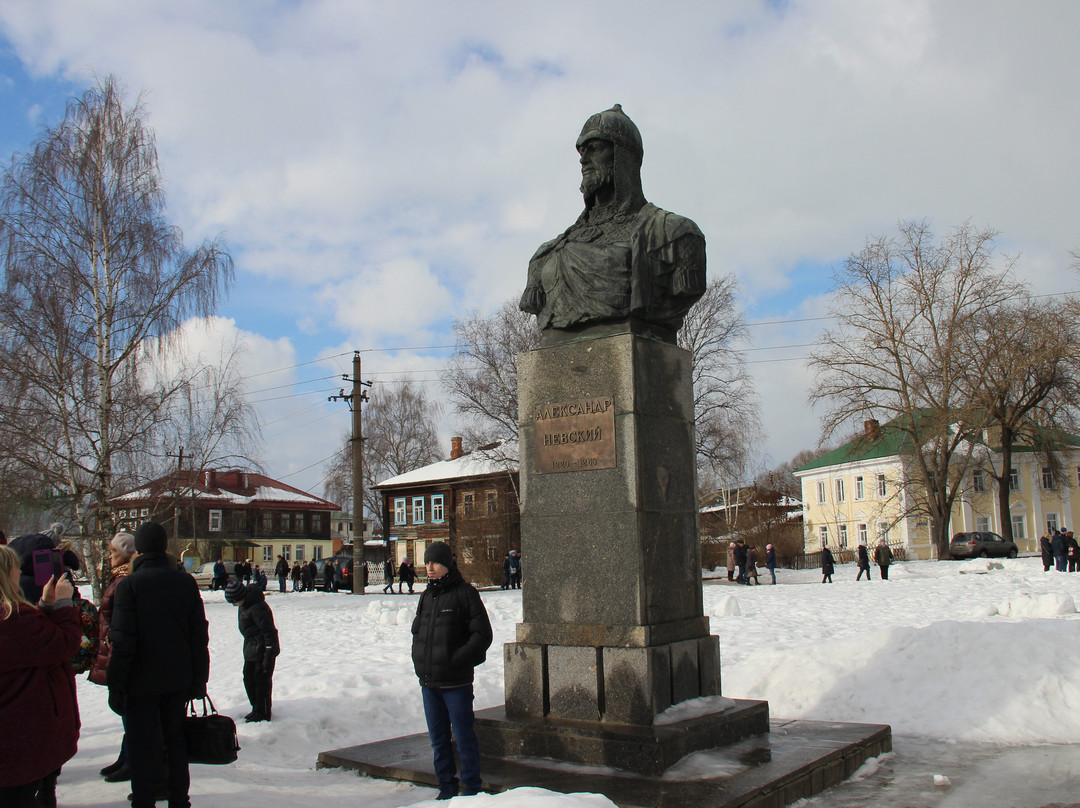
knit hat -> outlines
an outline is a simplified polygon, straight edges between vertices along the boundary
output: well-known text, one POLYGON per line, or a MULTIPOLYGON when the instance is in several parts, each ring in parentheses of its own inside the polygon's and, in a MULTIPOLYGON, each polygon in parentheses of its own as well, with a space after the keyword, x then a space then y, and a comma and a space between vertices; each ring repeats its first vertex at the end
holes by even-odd
POLYGON ((131 533, 123 532, 119 532, 113 538, 110 545, 126 559, 130 559, 135 552, 135 541, 134 537, 131 533))
POLYGON ((449 569, 454 565, 453 555, 449 546, 445 543, 440 541, 435 541, 425 550, 424 560, 425 564, 430 563, 438 563, 449 569))
POLYGON ((235 604, 243 600, 246 596, 248 592, 248 588, 239 580, 232 580, 226 585, 225 592, 225 598, 227 602, 235 604))
POLYGON ((156 552, 165 552, 167 548, 167 534, 163 526, 155 522, 146 522, 138 527, 134 535, 134 549, 141 554, 156 552))

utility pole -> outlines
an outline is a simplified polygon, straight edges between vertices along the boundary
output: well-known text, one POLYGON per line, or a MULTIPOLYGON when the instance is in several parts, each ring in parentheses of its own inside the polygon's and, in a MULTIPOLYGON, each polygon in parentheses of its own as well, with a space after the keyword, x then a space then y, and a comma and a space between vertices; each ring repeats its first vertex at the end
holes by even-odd
POLYGON ((359 351, 354 351, 352 373, 352 378, 343 374, 343 380, 352 382, 352 393, 346 394, 343 387, 338 395, 328 397, 329 401, 343 400, 347 402, 352 414, 352 435, 350 439, 352 451, 353 525, 353 565, 352 584, 354 593, 363 594, 363 545, 361 540, 359 551, 356 543, 357 534, 362 538, 364 529, 363 508, 363 448, 362 425, 362 403, 369 400, 366 392, 363 387, 370 387, 373 382, 362 382, 361 377, 361 359, 359 351))
POLYGON ((179 514, 179 478, 182 471, 182 466, 184 455, 184 447, 180 446, 177 456, 166 452, 166 456, 171 457, 177 457, 178 461, 177 472, 174 489, 175 493, 173 520, 173 538, 179 548, 178 520, 179 514))

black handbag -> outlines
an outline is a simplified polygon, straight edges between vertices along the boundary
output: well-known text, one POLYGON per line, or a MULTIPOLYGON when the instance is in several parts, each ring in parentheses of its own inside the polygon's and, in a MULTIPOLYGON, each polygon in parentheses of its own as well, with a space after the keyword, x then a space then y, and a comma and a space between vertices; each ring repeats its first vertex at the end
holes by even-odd
POLYGON ((189 712, 185 720, 185 735, 189 762, 207 764, 222 765, 235 762, 240 747, 237 740, 235 723, 231 717, 218 714, 211 700, 207 697, 202 700, 202 715, 197 714, 196 699, 190 700, 188 706, 189 712), (210 713, 206 712, 208 702, 210 713))

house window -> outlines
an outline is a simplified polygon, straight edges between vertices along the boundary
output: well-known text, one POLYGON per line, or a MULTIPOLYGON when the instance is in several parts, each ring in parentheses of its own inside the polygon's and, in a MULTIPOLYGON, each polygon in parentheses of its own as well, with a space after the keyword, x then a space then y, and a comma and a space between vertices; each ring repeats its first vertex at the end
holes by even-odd
POLYGON ((214 532, 221 532, 222 528, 222 510, 209 510, 209 531, 214 532))
POLYGON ((819 481, 817 484, 817 500, 818 504, 824 504, 826 501, 826 483, 823 481, 819 481))
POLYGON ((1052 534, 1059 529, 1059 518, 1057 513, 1046 513, 1045 516, 1047 531, 1052 534))
POLYGON ((848 544, 848 533, 846 524, 842 524, 838 526, 838 543, 840 548, 846 548, 848 544))
POLYGON ((836 499, 837 502, 845 502, 845 488, 843 479, 838 479, 835 481, 836 499))
POLYGON ((394 524, 401 525, 407 523, 406 510, 406 502, 404 498, 399 498, 394 500, 394 524))
POLYGON ((322 553, 323 549, 322 545, 317 544, 313 546, 312 560, 318 561, 318 560, 322 559, 322 553))
POLYGON ((273 515, 271 511, 262 511, 262 528, 263 532, 269 534, 273 532, 273 515))
POLYGON ((264 545, 262 549, 263 559, 262 559, 264 563, 273 562, 273 545, 264 545))
POLYGON ((860 544, 868 544, 868 536, 867 525, 864 523, 859 523, 857 526, 857 530, 858 540, 860 544))
POLYGON ((825 547, 828 543, 828 526, 819 526, 819 542, 821 547, 825 547))
POLYGON ((445 521, 444 502, 444 495, 433 495, 431 498, 431 516, 432 522, 441 523, 445 521))
POLYGON ((1020 479, 1018 469, 1014 468, 1009 468, 1009 491, 1017 492, 1021 490, 1020 479))
POLYGON ((425 522, 425 501, 423 497, 415 497, 412 499, 413 513, 413 524, 421 524, 425 522))
POLYGON ((282 547, 282 554, 287 562, 292 560, 291 552, 292 554, 292 545, 288 544, 284 544, 282 547))
POLYGON ((972 488, 975 493, 983 493, 987 491, 986 472, 982 469, 974 469, 972 476, 972 488))
POLYGON ((883 520, 877 521, 877 534, 878 540, 884 539, 887 543, 888 539, 889 522, 883 520))
POLYGON ((863 500, 865 496, 864 483, 864 478, 858 475, 855 479, 855 500, 863 500))
POLYGON ((1042 488, 1045 490, 1049 490, 1054 488, 1053 472, 1051 468, 1047 467, 1043 467, 1041 473, 1042 488))
POLYGON ((291 532, 291 514, 287 513, 282 513, 280 519, 281 517, 281 532, 286 533, 291 532))
POLYGON ((311 514, 311 533, 317 535, 321 533, 321 514, 311 514))
POLYGON ((305 545, 301 544, 297 544, 295 547, 295 560, 301 562, 305 561, 305 545))
POLYGON ((499 510, 498 503, 498 492, 495 490, 486 490, 486 509, 488 517, 497 515, 499 510))
POLYGON ((294 514, 294 532, 299 533, 304 533, 305 521, 305 514, 301 513, 294 514))
POLYGON ((140 509, 140 516, 145 518, 149 516, 149 508, 145 507, 144 507, 140 509))
POLYGON ((127 517, 127 510, 120 510, 117 515, 119 519, 126 519, 127 517))
POLYGON ((466 518, 474 516, 474 492, 464 492, 462 495, 462 502, 463 514, 466 518))
POLYGON ((977 532, 990 532, 990 518, 987 516, 975 516, 975 527, 977 532))
POLYGON ((1013 539, 1022 539, 1026 538, 1025 529, 1025 516, 1021 514, 1019 515, 1012 515, 1011 520, 1012 528, 1013 539))
POLYGON ((242 511, 234 511, 232 514, 232 531, 242 531, 246 530, 247 523, 246 512, 242 511))
POLYGON ((886 474, 880 473, 876 475, 876 489, 877 497, 882 498, 887 496, 886 474))

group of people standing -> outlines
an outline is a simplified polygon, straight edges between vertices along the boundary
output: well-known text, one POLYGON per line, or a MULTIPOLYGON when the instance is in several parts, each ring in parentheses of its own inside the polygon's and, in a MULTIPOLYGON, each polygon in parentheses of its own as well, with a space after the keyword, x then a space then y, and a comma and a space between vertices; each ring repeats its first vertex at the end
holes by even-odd
MULTIPOLYGON (((741 539, 729 543, 726 556, 728 580, 743 584, 750 585, 753 577, 753 584, 758 585, 758 554, 756 546, 747 544, 741 539)), ((776 551, 772 544, 767 544, 765 550, 765 565, 770 574, 772 584, 776 585, 776 551)))
POLYGON ((1048 529, 1040 539, 1040 548, 1044 572, 1049 570, 1052 564, 1057 571, 1080 572, 1080 545, 1074 537, 1073 532, 1062 527, 1054 531, 1052 535, 1048 529))
POLYGON ((511 589, 520 589, 522 577, 521 557, 518 551, 511 549, 503 560, 503 573, 504 577, 503 582, 500 588, 504 590, 511 589))

